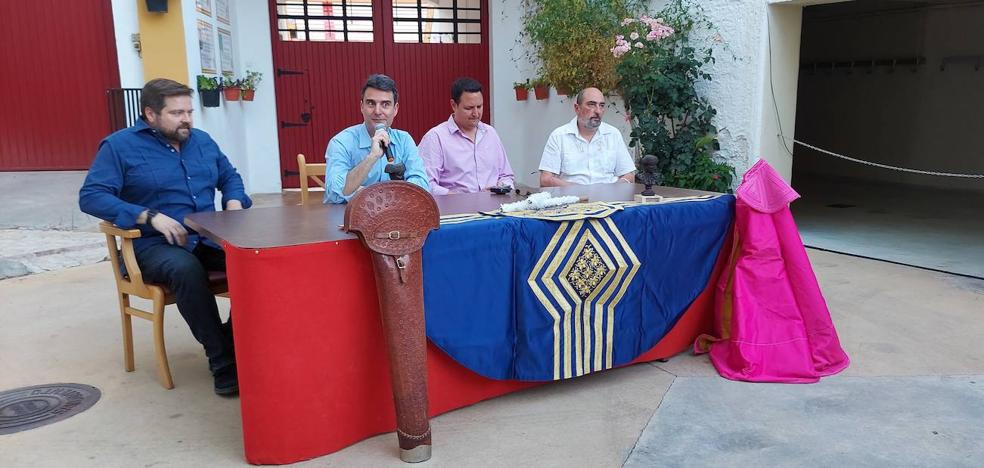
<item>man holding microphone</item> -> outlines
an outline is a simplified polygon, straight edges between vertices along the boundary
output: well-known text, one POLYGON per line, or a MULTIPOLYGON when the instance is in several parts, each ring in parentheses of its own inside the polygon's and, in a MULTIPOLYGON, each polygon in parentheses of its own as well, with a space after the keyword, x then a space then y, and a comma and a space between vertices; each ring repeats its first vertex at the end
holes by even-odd
POLYGON ((336 135, 330 140, 326 153, 326 187, 324 203, 345 203, 362 187, 391 179, 390 172, 403 170, 403 180, 430 190, 423 164, 413 139, 407 132, 389 128, 399 109, 397 88, 394 81, 386 75, 374 74, 369 77, 362 88, 360 106, 365 122, 347 128, 336 135))

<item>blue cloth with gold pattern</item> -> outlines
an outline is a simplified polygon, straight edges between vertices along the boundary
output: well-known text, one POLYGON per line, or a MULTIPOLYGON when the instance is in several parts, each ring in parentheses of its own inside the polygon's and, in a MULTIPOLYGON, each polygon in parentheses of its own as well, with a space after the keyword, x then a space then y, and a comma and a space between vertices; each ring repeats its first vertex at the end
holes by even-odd
POLYGON ((468 222, 442 224, 440 229, 431 233, 423 249, 425 310, 427 338, 461 364, 487 378, 544 381, 565 379, 626 364, 653 347, 668 332, 701 291, 705 289, 734 215, 734 196, 726 195, 684 203, 630 204, 603 217, 553 221, 515 217, 479 217, 468 222))

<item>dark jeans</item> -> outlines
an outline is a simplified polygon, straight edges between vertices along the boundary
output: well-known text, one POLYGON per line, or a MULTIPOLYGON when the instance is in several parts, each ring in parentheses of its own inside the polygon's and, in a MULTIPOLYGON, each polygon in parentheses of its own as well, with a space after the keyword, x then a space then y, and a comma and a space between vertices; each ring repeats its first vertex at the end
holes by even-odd
POLYGON ((225 271, 225 252, 199 243, 192 252, 181 247, 168 244, 161 244, 148 247, 137 253, 137 260, 145 281, 167 285, 176 298, 176 304, 179 311, 189 326, 194 337, 203 345, 213 373, 227 366, 235 363, 231 323, 231 315, 228 324, 222 324, 219 315, 215 298, 209 287, 207 271, 225 271))

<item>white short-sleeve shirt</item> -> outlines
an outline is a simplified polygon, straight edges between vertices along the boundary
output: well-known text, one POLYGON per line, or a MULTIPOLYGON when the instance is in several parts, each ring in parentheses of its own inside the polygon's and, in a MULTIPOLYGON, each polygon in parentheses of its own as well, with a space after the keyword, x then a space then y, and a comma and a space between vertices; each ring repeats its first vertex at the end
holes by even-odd
POLYGON ((542 155, 539 169, 557 174, 565 181, 578 184, 612 183, 618 181, 618 177, 636 170, 634 163, 620 132, 615 127, 603 122, 590 142, 579 135, 576 118, 554 130, 549 136, 542 155))

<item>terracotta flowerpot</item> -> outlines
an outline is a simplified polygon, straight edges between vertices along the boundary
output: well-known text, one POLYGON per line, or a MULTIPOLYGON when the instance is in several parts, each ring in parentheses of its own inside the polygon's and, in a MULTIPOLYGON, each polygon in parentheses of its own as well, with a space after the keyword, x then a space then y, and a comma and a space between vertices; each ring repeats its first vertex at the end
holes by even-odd
POLYGON ((223 93, 226 101, 238 101, 240 98, 240 88, 224 88, 223 93))
POLYGON ((254 96, 255 90, 253 89, 242 89, 241 92, 241 96, 243 101, 252 101, 254 100, 254 96))
POLYGON ((558 87, 554 88, 556 89, 558 95, 563 95, 567 96, 570 95, 570 90, 566 88, 558 87))
POLYGON ((528 98, 528 89, 523 87, 517 87, 515 88, 514 88, 516 96, 516 100, 519 101, 526 101, 528 98))
POLYGON ((549 94, 549 86, 538 86, 534 87, 535 100, 544 100, 548 98, 549 94))

